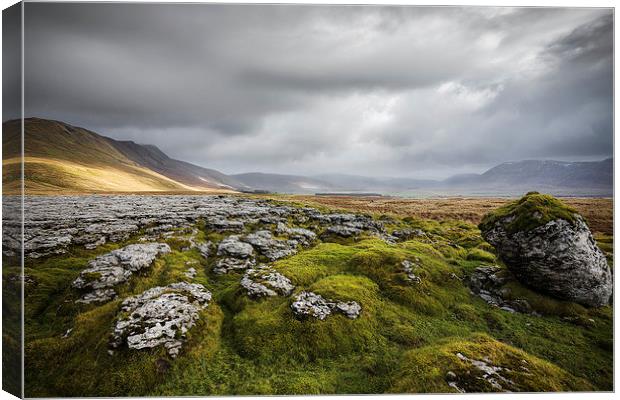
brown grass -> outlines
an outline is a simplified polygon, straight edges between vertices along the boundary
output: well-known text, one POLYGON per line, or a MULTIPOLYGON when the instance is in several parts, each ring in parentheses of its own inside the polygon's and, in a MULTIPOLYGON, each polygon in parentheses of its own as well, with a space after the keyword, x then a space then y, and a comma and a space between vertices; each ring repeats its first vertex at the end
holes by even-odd
MULTIPOLYGON (((442 220, 449 219, 462 220, 478 224, 486 213, 513 200, 504 198, 462 198, 458 197, 430 199, 410 199, 383 197, 321 196, 285 196, 285 200, 298 201, 360 212, 387 214, 402 216, 409 216, 426 219, 442 220)), ((590 227, 593 231, 613 235, 613 198, 563 198, 562 201, 575 208, 587 220, 590 227)))
MULTIPOLYGON (((228 193, 232 191, 224 189, 210 189, 196 188, 180 183, 149 169, 134 165, 119 164, 107 166, 94 164, 90 165, 76 163, 65 160, 29 156, 24 158, 25 191, 30 195, 45 194, 63 194, 114 193, 128 194, 133 193, 203 193, 228 193)), ((3 160, 3 194, 19 194, 21 190, 21 158, 16 157, 3 160)))

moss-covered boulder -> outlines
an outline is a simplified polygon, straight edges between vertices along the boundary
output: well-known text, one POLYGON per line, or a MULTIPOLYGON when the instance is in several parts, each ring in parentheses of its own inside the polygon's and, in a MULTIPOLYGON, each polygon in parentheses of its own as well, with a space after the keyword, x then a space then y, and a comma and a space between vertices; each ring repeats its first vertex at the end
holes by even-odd
POLYGON ((485 240, 495 247, 499 256, 522 283, 535 289, 558 298, 575 302, 588 306, 601 306, 608 303, 612 293, 613 282, 611 272, 604 254, 598 247, 588 227, 582 217, 573 210, 552 196, 531 192, 519 200, 511 203, 485 216, 479 227, 485 240))

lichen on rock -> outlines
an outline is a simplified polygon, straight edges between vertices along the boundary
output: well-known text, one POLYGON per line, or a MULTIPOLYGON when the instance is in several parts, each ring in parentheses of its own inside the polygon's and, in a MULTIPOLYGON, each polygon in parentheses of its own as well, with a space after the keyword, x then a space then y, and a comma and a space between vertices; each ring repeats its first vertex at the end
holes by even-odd
POLYGON ((310 316, 318 319, 323 320, 333 313, 338 312, 351 319, 355 319, 360 316, 361 307, 357 302, 353 301, 348 302, 329 300, 325 299, 321 295, 311 292, 303 291, 298 295, 296 296, 295 301, 291 304, 291 308, 296 316, 301 317, 305 317, 310 316))
POLYGON ((588 306, 601 306, 609 303, 612 292, 612 275, 604 254, 598 247, 588 227, 582 217, 553 197, 536 193, 530 193, 520 200, 502 208, 484 218, 480 226, 484 239, 495 247, 501 259, 515 276, 525 285, 560 299, 576 302, 588 306))
POLYGON ((299 243, 295 240, 278 240, 273 237, 270 231, 266 230, 259 230, 259 231, 249 234, 242 239, 254 247, 263 255, 271 261, 273 261, 295 254, 297 251, 297 246, 299 243))
POLYGON ((72 284, 76 289, 91 289, 91 292, 84 295, 78 302, 84 303, 103 302, 108 301, 117 296, 115 292, 112 288, 125 282, 133 274, 151 265, 157 256, 171 252, 170 246, 164 243, 145 243, 143 244, 132 244, 97 257, 88 263, 89 267, 82 271, 72 284))
POLYGON ((295 287, 288 278, 274 270, 272 267, 263 265, 256 268, 248 269, 241 280, 240 284, 247 292, 249 297, 256 298, 281 295, 282 296, 287 296, 291 294, 295 287))
POLYGON ((193 327, 198 319, 200 311, 206 308, 211 300, 211 294, 203 285, 180 282, 161 287, 155 287, 147 290, 141 294, 124 300, 121 307, 122 315, 116 322, 110 343, 110 347, 116 349, 125 343, 129 349, 143 349, 164 346, 170 356, 174 358, 178 355, 189 329, 193 327))
POLYGON ((231 235, 226 238, 219 243, 217 251, 217 256, 227 256, 235 258, 245 259, 249 258, 253 255, 254 251, 251 245, 240 240, 239 236, 235 235, 231 235))

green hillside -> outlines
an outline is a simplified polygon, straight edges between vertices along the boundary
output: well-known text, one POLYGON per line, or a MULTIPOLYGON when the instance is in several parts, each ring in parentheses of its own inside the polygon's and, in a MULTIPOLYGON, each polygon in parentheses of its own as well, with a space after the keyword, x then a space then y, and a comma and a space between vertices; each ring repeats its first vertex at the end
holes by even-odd
MULTIPOLYGON (((29 118, 24 121, 25 127, 24 150, 24 175, 26 193, 132 192, 185 191, 217 191, 231 189, 229 186, 221 185, 217 180, 201 182, 192 181, 190 185, 182 182, 183 176, 179 174, 170 177, 165 168, 155 171, 148 165, 144 165, 129 157, 118 149, 121 143, 82 128, 78 128, 61 122, 35 118, 29 118)), ((18 192, 20 187, 20 134, 21 124, 18 119, 3 123, 3 184, 5 193, 18 192)))

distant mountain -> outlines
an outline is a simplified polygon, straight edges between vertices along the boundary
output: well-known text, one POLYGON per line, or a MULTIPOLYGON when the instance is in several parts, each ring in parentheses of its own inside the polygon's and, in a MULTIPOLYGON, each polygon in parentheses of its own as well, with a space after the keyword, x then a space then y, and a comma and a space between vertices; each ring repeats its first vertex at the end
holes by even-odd
MULTIPOLYGON (((111 139, 88 130, 57 121, 35 118, 24 119, 26 132, 25 145, 25 184, 28 192, 33 193, 181 191, 263 191, 298 194, 331 193, 377 193, 412 197, 453 195, 516 196, 534 190, 564 196, 613 196, 613 159, 591 162, 565 162, 545 160, 527 160, 500 164, 481 174, 460 174, 441 181, 409 178, 373 177, 338 174, 327 174, 312 176, 287 175, 255 172, 231 175, 170 158, 155 146, 111 139)), ((3 193, 18 193, 20 186, 21 153, 20 120, 3 122, 3 193)))
POLYGON ((482 181, 486 183, 499 183, 553 186, 566 187, 611 187, 613 183, 613 158, 592 162, 565 162, 546 160, 529 160, 517 162, 509 162, 501 164, 485 172, 481 176, 482 181))
MULTIPOLYGON (((117 192, 168 191, 229 191, 242 185, 220 172, 204 168, 170 158, 154 146, 137 144, 133 142, 115 140, 85 129, 72 126, 62 122, 36 118, 26 118, 24 122, 26 135, 24 145, 24 165, 25 184, 27 193, 69 192, 117 192)), ((20 185, 20 120, 13 120, 3 123, 3 188, 5 193, 18 192, 20 185)))
POLYGON ((442 181, 439 187, 443 188, 484 191, 493 191, 499 193, 509 193, 536 190, 562 195, 604 195, 609 196, 613 194, 613 159, 609 158, 601 161, 587 162, 568 162, 548 160, 527 160, 515 162, 506 162, 492 168, 481 174, 475 174, 457 175, 442 181))
POLYGON ((260 173, 247 173, 231 175, 231 177, 245 186, 255 189, 281 193, 312 194, 318 192, 338 190, 338 186, 333 186, 329 183, 325 181, 311 177, 291 175, 260 173))
POLYGON ((233 175, 233 178, 252 188, 284 193, 303 194, 323 192, 345 193, 373 192, 401 196, 479 195, 484 196, 516 196, 532 190, 536 190, 562 196, 613 196, 613 158, 601 161, 593 162, 566 162, 543 160, 531 160, 504 163, 492 168, 481 174, 458 174, 441 181, 406 178, 373 177, 339 174, 325 174, 308 177, 304 176, 271 174, 267 173, 253 173, 233 175))

